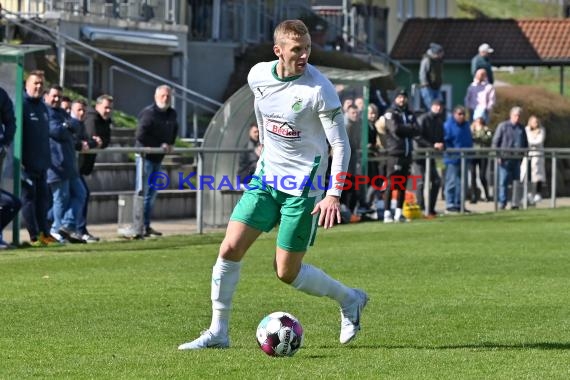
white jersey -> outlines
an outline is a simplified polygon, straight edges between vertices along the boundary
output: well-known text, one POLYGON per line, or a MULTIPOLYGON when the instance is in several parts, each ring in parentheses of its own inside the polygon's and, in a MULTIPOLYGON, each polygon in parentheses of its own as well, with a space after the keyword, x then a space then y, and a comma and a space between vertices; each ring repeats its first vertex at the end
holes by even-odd
POLYGON ((248 83, 255 96, 255 108, 263 151, 257 166, 256 175, 262 177, 264 182, 278 190, 293 195, 318 196, 325 190, 325 176, 328 163, 328 153, 327 138, 333 150, 333 161, 331 169, 331 184, 327 194, 340 196, 342 185, 339 181, 347 169, 350 152, 346 131, 343 124, 340 100, 331 82, 313 66, 308 64, 304 73, 299 76, 280 79, 275 71, 278 61, 257 63, 249 72, 248 83))

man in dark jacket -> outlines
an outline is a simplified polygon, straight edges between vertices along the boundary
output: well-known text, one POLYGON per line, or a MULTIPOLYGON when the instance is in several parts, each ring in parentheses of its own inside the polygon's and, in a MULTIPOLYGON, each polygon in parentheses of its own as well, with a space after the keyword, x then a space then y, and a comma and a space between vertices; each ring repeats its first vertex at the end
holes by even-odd
POLYGON ((492 65, 490 61, 490 56, 494 51, 489 44, 485 43, 480 45, 478 49, 478 54, 473 57, 471 61, 471 73, 474 77, 478 69, 484 68, 487 74, 487 81, 490 85, 494 83, 493 71, 492 70, 492 65))
POLYGON ((259 130, 257 124, 251 124, 249 131, 249 137, 246 148, 250 151, 240 153, 238 175, 241 183, 246 184, 251 178, 249 177, 254 174, 261 152, 261 146, 259 140, 259 130))
MULTIPOLYGON (((507 204, 508 185, 512 185, 512 203, 511 205, 513 209, 518 209, 520 200, 519 187, 520 189, 520 167, 523 154, 511 152, 499 152, 500 159, 499 164, 499 176, 498 201, 501 209, 505 209, 507 204)), ((520 117, 523 110, 519 107, 512 107, 509 119, 499 124, 493 136, 492 143, 492 148, 501 148, 524 149, 528 148, 528 139, 524 127, 520 122, 520 117)))
POLYGON ((441 45, 435 43, 431 43, 429 48, 422 58, 420 65, 419 73, 420 93, 423 105, 425 110, 429 110, 433 100, 442 100, 441 90, 443 71, 443 57, 444 53, 441 45))
MULTIPOLYGON (((136 135, 136 146, 141 147, 162 148, 166 154, 171 152, 177 135, 178 130, 177 113, 171 106, 172 94, 172 89, 166 85, 162 85, 156 88, 154 96, 154 103, 144 108, 139 114, 136 135)), ((146 155, 137 155, 137 186, 136 193, 144 195, 144 204, 143 208, 144 220, 144 236, 160 236, 163 234, 153 229, 150 225, 150 218, 153 205, 157 195, 156 189, 148 184, 148 179, 151 174, 161 170, 161 163, 165 154, 148 154, 146 155)))
MULTIPOLYGON (((429 112, 423 114, 418 117, 419 134, 415 139, 416 145, 420 148, 431 148, 441 152, 444 148, 444 134, 443 123, 444 125, 443 102, 437 99, 432 101, 431 107, 429 112)), ((430 175, 429 194, 427 209, 427 218, 436 216, 435 206, 438 194, 441 184, 441 179, 436 167, 436 162, 434 158, 430 158, 430 175)), ((417 182, 416 195, 420 208, 425 211, 424 190, 424 183, 426 172, 426 159, 420 159, 415 161, 415 171, 420 176, 417 182)))
POLYGON ((0 182, 2 178, 2 174, 3 162, 7 151, 13 140, 16 128, 14 110, 12 101, 6 91, 0 87, 0 158, 0 182))
MULTIPOLYGON (((103 94, 97 98, 95 108, 87 110, 84 122, 85 130, 85 137, 95 142, 95 146, 91 143, 90 148, 105 148, 109 145, 111 138, 111 129, 112 121, 111 116, 113 108, 113 97, 107 94, 103 94)), ((90 234, 86 226, 89 198, 90 194, 88 186, 84 177, 92 173, 96 159, 97 154, 89 153, 89 154, 79 154, 79 165, 80 179, 83 184, 86 194, 85 201, 83 205, 81 218, 77 227, 79 232, 84 236, 84 240, 88 241, 93 240, 98 240, 98 238, 90 234)))
POLYGON ((29 233, 32 246, 43 246, 56 241, 50 237, 47 219, 47 215, 49 204, 49 192, 47 182, 47 170, 51 164, 49 136, 49 122, 48 109, 42 100, 44 76, 42 71, 32 71, 26 80, 23 104, 22 170, 22 214, 24 223, 29 233))
POLYGON ((385 209, 384 218, 384 223, 398 222, 402 221, 402 210, 405 197, 406 182, 409 175, 412 162, 413 138, 419 134, 419 130, 416 119, 412 112, 408 108, 408 98, 406 90, 401 90, 397 94, 392 105, 384 115, 386 126, 386 135, 385 133, 386 144, 385 149, 388 155, 387 166, 387 181, 384 196, 385 209), (390 210, 391 206, 392 190, 397 190, 397 202, 394 216, 393 218, 390 210))
MULTIPOLYGON (((4 159, 13 140, 16 128, 13 104, 9 96, 4 89, 0 88, 0 183, 2 179, 4 159)), ((0 189, 0 250, 12 247, 2 239, 2 232, 6 225, 9 224, 21 208, 21 202, 10 193, 0 189)))
POLYGON ((75 125, 65 110, 61 108, 62 88, 53 84, 44 96, 44 103, 48 106, 51 164, 47 172, 47 180, 52 193, 52 201, 53 221, 50 233, 52 237, 60 242, 69 241, 73 243, 84 243, 82 237, 76 230, 76 223, 77 215, 83 206, 85 199, 85 191, 79 177, 77 162, 75 155, 74 142, 75 125))

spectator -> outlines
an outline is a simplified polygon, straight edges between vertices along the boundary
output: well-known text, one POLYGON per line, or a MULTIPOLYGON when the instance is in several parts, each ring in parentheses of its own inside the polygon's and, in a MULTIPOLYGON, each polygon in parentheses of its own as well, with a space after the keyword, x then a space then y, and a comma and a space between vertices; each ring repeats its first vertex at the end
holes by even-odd
MULTIPOLYGON (((82 154, 88 153, 90 149, 94 149, 100 147, 101 139, 95 139, 87 134, 84 122, 87 111, 87 103, 83 100, 79 99, 72 102, 71 107, 71 121, 74 125, 75 134, 74 135, 74 140, 75 150, 84 153, 82 154)), ((79 175, 78 177, 84 189, 85 195, 85 201, 81 206, 79 211, 75 216, 75 223, 83 241, 87 243, 93 243, 99 241, 100 239, 86 232, 86 222, 84 219, 84 211, 85 205, 88 201, 89 193, 88 188, 83 176, 79 175)))
POLYGON ((44 103, 48 106, 51 164, 47 171, 47 180, 52 194, 53 206, 53 222, 50 233, 52 237, 61 243, 68 241, 72 243, 84 243, 82 235, 77 232, 76 227, 77 215, 81 210, 85 201, 85 190, 80 180, 74 146, 74 138, 76 123, 72 122, 71 118, 61 106, 62 88, 53 84, 44 96, 44 103))
MULTIPOLYGON (((113 97, 107 94, 103 94, 97 98, 95 108, 87 110, 84 123, 85 129, 85 136, 88 140, 91 148, 105 149, 109 144, 111 139, 111 129, 112 121, 111 116, 113 108, 113 97), (93 140, 97 144, 93 147, 93 140)), ((80 177, 86 191, 86 195, 82 210, 82 215, 79 219, 77 229, 83 236, 84 240, 99 240, 88 231, 87 226, 88 207, 90 192, 85 177, 91 174, 94 168, 97 154, 89 153, 91 154, 81 154, 78 161, 80 177)))
MULTIPOLYGON (((136 135, 136 146, 155 148, 161 147, 165 153, 171 153, 178 131, 177 112, 171 107, 172 93, 172 89, 166 85, 161 85, 156 88, 154 96, 154 103, 144 108, 139 114, 136 135)), ((137 194, 143 194, 144 198, 143 215, 144 213, 144 237, 159 236, 163 234, 150 226, 150 219, 154 202, 157 194, 155 187, 148 186, 148 179, 151 173, 161 171, 161 163, 165 154, 148 154, 144 156, 137 154, 137 194)))
MULTIPOLYGON (((348 121, 346 125, 346 129, 352 154, 351 153, 347 172, 352 179, 356 175, 360 156, 361 132, 362 123, 359 114, 357 106, 351 103, 345 115, 348 121)), ((354 185, 343 191, 340 200, 341 204, 347 207, 351 214, 353 214, 359 199, 358 193, 354 185)))
POLYGON ((345 98, 343 101, 342 105, 342 109, 344 117, 344 122, 345 126, 347 125, 349 121, 348 116, 348 111, 350 106, 354 105, 354 100, 351 98, 345 98))
MULTIPOLYGON (((521 157, 521 153, 505 152, 499 152, 499 183, 498 200, 501 209, 505 209, 507 204, 508 187, 512 184, 512 198, 511 209, 518 209, 520 199, 519 190, 521 157)), ((493 136, 492 143, 492 148, 503 149, 524 149, 528 148, 528 142, 526 133, 520 121, 522 110, 520 107, 513 107, 510 112, 509 119, 499 124, 493 136)))
POLYGON ((259 131, 258 127, 255 123, 250 126, 249 131, 249 137, 246 148, 250 151, 240 153, 238 174, 242 183, 246 184, 251 178, 251 177, 255 172, 256 168, 261 152, 262 148, 259 139, 259 131))
POLYGON ((478 47, 478 54, 473 57, 471 63, 471 75, 474 76, 478 69, 485 69, 487 76, 487 82, 494 85, 494 80, 491 62, 490 61, 490 56, 494 51, 488 43, 484 43, 478 47))
MULTIPOLYGON (((2 181, 3 175, 4 160, 8 152, 16 130, 15 119, 13 104, 9 96, 4 89, 0 87, 0 175, 0 182, 2 181)), ((21 208, 21 201, 8 192, 0 189, 0 249, 10 248, 12 246, 3 240, 2 233, 3 229, 9 224, 21 208)), ((1 4, 0 9, 1 12, 1 4)))
MULTIPOLYGON (((483 199, 488 202, 491 201, 486 174, 487 174, 488 160, 486 157, 477 157, 470 160, 471 185, 470 190, 470 204, 476 204, 480 198, 477 183, 477 170, 479 174, 479 179, 483 188, 485 198, 483 199)), ((483 117, 478 117, 471 125, 471 133, 475 148, 488 147, 491 145, 492 133, 487 126, 483 117)))
POLYGON ((385 210, 384 215, 384 223, 400 222, 403 221, 402 210, 405 197, 406 185, 396 181, 397 176, 406 178, 410 175, 410 171, 412 162, 412 152, 413 148, 412 139, 419 134, 419 128, 415 117, 409 109, 407 104, 408 96, 406 90, 401 90, 397 94, 392 105, 387 111, 384 116, 386 127, 386 131, 385 148, 389 157, 387 161, 387 182, 384 197, 385 210), (397 199, 395 212, 392 218, 391 207, 392 190, 397 190, 397 199))
MULTIPOLYGON (((419 134, 415 139, 416 145, 420 148, 430 148, 441 152, 444 148, 444 131, 443 127, 444 123, 443 105, 442 101, 438 99, 434 99, 431 104, 430 111, 418 116, 419 134)), ((416 196, 418 203, 423 212, 427 209, 427 217, 432 218, 438 216, 435 207, 437 199, 437 195, 441 186, 441 178, 438 173, 435 158, 430 158, 430 171, 429 196, 427 206, 424 197, 424 183, 427 167, 426 163, 427 159, 420 159, 415 162, 415 171, 419 178, 417 182, 416 196)))
POLYGON ((49 191, 47 183, 47 170, 51 164, 49 133, 49 123, 48 108, 42 100, 44 80, 44 74, 40 71, 31 71, 25 83, 25 92, 23 102, 23 126, 22 149, 22 213, 24 224, 28 231, 32 247, 44 246, 56 242, 50 235, 47 220, 47 214, 49 206, 49 191))
POLYGON ((481 68, 476 71, 473 81, 468 88, 465 98, 465 105, 469 111, 472 122, 479 118, 483 118, 486 125, 489 123, 489 116, 491 111, 495 104, 495 90, 493 85, 487 82, 487 75, 485 69, 481 68))
POLYGON ((62 96, 61 99, 61 103, 60 107, 65 110, 66 113, 70 115, 72 102, 70 98, 66 96, 62 96))
MULTIPOLYGON (((466 184, 466 173, 461 173, 461 164, 460 153, 446 153, 444 156, 444 162, 446 166, 445 178, 445 190, 446 212, 450 213, 459 212, 461 209, 461 183, 466 184)), ((466 119, 466 112, 464 106, 456 106, 451 117, 444 123, 444 141, 446 149, 455 148, 473 148, 473 143, 469 124, 466 119)), ((464 212, 469 212, 466 208, 464 212)))
MULTIPOLYGON (((531 194, 528 195, 532 203, 539 203, 542 199, 542 185, 546 178, 545 162, 544 153, 540 151, 544 148, 544 143, 546 136, 545 128, 541 125, 540 120, 534 115, 529 117, 525 130, 530 150, 528 154, 530 163, 530 180, 532 184, 531 194)), ((528 163, 525 158, 521 167, 521 178, 528 180, 526 174, 528 171, 528 163)))
MULTIPOLYGON (((374 160, 378 157, 378 133, 376 129, 375 124, 378 119, 378 107, 373 103, 368 104, 368 145, 367 143, 368 152, 367 175, 371 179, 380 174, 379 167, 379 162, 374 160)), ((371 205, 375 194, 378 193, 372 186, 369 186, 365 201, 368 207, 371 205)), ((382 186, 378 182, 377 185, 382 186)))
POLYGON ((441 90, 443 71, 443 58, 444 52, 442 46, 435 43, 431 43, 429 48, 422 58, 420 65, 419 73, 420 91, 422 102, 426 110, 430 109, 433 100, 442 100, 441 90))

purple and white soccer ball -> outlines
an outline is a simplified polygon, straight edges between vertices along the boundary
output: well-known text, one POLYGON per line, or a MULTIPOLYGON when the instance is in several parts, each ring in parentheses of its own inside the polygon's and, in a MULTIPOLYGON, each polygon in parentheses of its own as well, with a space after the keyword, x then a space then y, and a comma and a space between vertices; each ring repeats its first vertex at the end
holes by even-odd
POLYGON ((260 348, 269 356, 292 356, 302 347, 304 336, 303 328, 297 318, 290 314, 285 312, 273 312, 262 319, 257 328, 256 337, 260 348))

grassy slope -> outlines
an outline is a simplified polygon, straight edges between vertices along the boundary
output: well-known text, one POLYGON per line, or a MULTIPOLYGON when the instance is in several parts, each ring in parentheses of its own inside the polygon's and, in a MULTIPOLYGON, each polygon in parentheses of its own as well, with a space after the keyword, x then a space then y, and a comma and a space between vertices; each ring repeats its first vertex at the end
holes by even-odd
POLYGON ((376 223, 342 226, 329 231, 320 231, 316 247, 309 252, 306 261, 317 265, 346 283, 367 289, 372 299, 363 317, 363 334, 349 347, 338 346, 338 310, 331 301, 303 295, 278 282, 271 270, 274 233, 264 235, 253 247, 244 264, 232 320, 232 350, 177 353, 176 345, 196 335, 209 324, 210 309, 209 294, 210 273, 221 235, 177 237, 162 240, 65 247, 42 251, 19 251, 0 254, 0 377, 143 378, 464 378, 567 378, 570 374, 570 289, 567 224, 570 209, 440 218, 436 221, 386 226, 376 223), (269 359, 257 348, 254 340, 255 328, 262 315, 281 309, 297 315, 306 329, 306 346, 292 359, 269 359))

